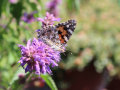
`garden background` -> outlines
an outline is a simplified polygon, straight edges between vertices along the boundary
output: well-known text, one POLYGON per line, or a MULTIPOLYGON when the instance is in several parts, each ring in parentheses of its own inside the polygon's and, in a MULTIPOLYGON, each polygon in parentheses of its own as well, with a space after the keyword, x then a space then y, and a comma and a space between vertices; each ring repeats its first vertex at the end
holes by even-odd
POLYGON ((120 0, 0 0, 0 90, 5 90, 10 88, 13 90, 23 90, 21 89, 28 90, 34 90, 28 88, 37 88, 36 90, 42 89, 45 90, 50 90, 50 88, 54 89, 58 88, 60 90, 120 90, 120 50, 120 0), (47 11, 55 15, 56 17, 61 18, 61 22, 64 22, 70 19, 75 19, 77 23, 75 31, 69 41, 67 48, 65 52, 61 54, 61 60, 58 67, 52 68, 53 75, 47 76, 40 76, 46 81, 44 82, 40 79, 35 78, 29 82, 25 83, 26 77, 24 72, 22 68, 20 69, 18 62, 21 56, 18 44, 26 45, 26 42, 34 37, 37 37, 36 30, 41 28, 41 22, 37 21, 32 21, 33 16, 35 19, 39 17, 44 18, 47 11), (49 3, 53 3, 53 1, 57 1, 53 7, 48 6, 49 3), (24 17, 28 19, 28 21, 25 21, 24 17), (52 79, 47 81, 46 78, 52 79), (51 84, 52 81, 55 84, 51 84))

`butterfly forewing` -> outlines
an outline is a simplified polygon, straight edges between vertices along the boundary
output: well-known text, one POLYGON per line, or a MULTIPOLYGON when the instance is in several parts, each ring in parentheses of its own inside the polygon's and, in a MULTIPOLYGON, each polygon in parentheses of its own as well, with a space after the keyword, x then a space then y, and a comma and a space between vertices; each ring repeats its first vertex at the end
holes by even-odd
POLYGON ((58 23, 60 24, 56 25, 56 29, 58 32, 59 37, 61 44, 66 44, 69 39, 74 31, 75 30, 76 22, 75 20, 67 20, 69 21, 62 23, 58 23))

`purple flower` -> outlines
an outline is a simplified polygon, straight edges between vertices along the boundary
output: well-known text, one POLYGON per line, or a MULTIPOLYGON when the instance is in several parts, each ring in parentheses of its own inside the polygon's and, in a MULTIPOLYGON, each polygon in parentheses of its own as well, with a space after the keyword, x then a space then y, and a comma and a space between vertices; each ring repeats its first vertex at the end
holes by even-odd
POLYGON ((33 12, 29 14, 28 13, 24 13, 24 14, 21 19, 25 22, 28 23, 33 23, 31 22, 35 21, 34 14, 37 12, 33 12))
POLYGON ((47 7, 49 12, 53 14, 55 15, 53 16, 57 16, 58 14, 57 5, 58 7, 58 4, 62 1, 60 0, 52 0, 51 2, 47 3, 47 7))
POLYGON ((54 24, 54 21, 60 21, 60 18, 56 18, 53 16, 54 15, 47 12, 46 15, 46 17, 44 19, 40 18, 37 19, 37 20, 42 22, 42 27, 44 27, 49 26, 54 24))
POLYGON ((15 4, 19 1, 17 0, 9 0, 10 3, 15 4))
POLYGON ((52 72, 49 66, 52 65, 50 66, 54 67, 59 65, 57 64, 60 60, 60 52, 58 51, 53 50, 53 49, 41 41, 40 41, 35 38, 34 38, 32 42, 29 39, 26 46, 20 45, 19 46, 21 50, 21 54, 22 56, 19 61, 20 65, 25 69, 25 72, 34 72, 34 70, 36 74, 40 75, 41 73, 43 74, 47 74, 45 73, 51 74, 52 72))

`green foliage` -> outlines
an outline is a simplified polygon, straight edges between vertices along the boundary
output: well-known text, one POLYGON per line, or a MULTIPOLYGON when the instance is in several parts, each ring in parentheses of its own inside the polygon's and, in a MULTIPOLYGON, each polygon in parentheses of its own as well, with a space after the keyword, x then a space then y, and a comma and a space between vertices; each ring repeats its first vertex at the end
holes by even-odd
MULTIPOLYGON (((68 43, 67 51, 64 56, 61 57, 62 61, 60 64, 61 65, 62 62, 62 68, 66 70, 70 69, 75 68, 79 70, 83 70, 90 62, 93 62, 97 72, 101 73, 104 69, 105 68, 109 71, 110 75, 119 75, 120 71, 120 17, 120 0, 87 0, 62 0, 62 3, 59 5, 58 12, 62 22, 63 22, 69 19, 74 19, 78 22, 77 23, 76 29, 68 43)), ((42 23, 36 22, 35 22, 28 24, 22 21, 21 22, 21 18, 24 12, 25 12, 29 13, 34 11, 38 11, 39 12, 35 14, 36 19, 38 17, 43 17, 47 11, 46 4, 49 0, 36 0, 37 2, 33 0, 19 0, 19 2, 15 4, 13 4, 9 3, 9 0, 0 0, 0 45, 1 43, 0 50, 0 85, 6 88, 8 88, 11 81, 11 86, 13 90, 16 90, 16 88, 22 88, 23 86, 19 86, 18 79, 18 74, 22 71, 18 71, 18 64, 17 63, 20 58, 20 53, 19 49, 17 45, 21 44, 25 45, 27 40, 29 39, 37 36, 35 32, 35 30, 40 29, 40 24, 42 23), (17 70, 18 72, 19 73, 15 73, 17 70)), ((41 76, 45 81, 53 90, 57 90, 57 88, 54 82, 50 76, 48 75, 41 75, 41 76)))
POLYGON ((44 75, 42 73, 41 78, 43 78, 45 81, 49 86, 52 90, 58 90, 53 80, 50 75, 46 74, 47 75, 44 75))
POLYGON ((68 55, 68 59, 66 63, 64 64, 66 69, 70 69, 77 66, 77 68, 81 70, 82 69, 86 66, 92 61, 94 61, 94 66, 95 66, 97 71, 100 72, 101 72, 106 68, 108 69, 110 74, 113 75, 117 74, 120 71, 117 69, 115 69, 120 67, 119 61, 119 45, 120 47, 119 38, 119 32, 120 28, 119 26, 120 22, 119 21, 120 17, 119 16, 119 6, 116 5, 118 4, 114 2, 114 5, 112 0, 109 0, 111 1, 106 0, 103 2, 99 2, 96 0, 93 1, 95 2, 90 1, 85 4, 81 5, 83 4, 81 2, 80 14, 76 16, 77 24, 76 32, 75 33, 72 37, 69 43, 68 49, 71 49, 72 53, 72 55, 68 55), (74 55, 74 59, 72 61, 71 59, 74 55), (107 5, 105 4, 106 2, 107 4, 107 5), (115 8, 110 8, 113 7, 115 8), (117 13, 114 13, 115 12, 117 13), (75 43, 72 43, 73 42, 75 43))
POLYGON ((15 83, 16 80, 18 80, 18 75, 22 74, 26 74, 25 73, 22 67, 19 67, 17 71, 14 75, 11 81, 10 80, 10 85, 14 85, 12 84, 15 83))
POLYGON ((71 10, 69 11, 74 10, 72 11, 76 10, 79 11, 80 9, 80 0, 67 0, 66 4, 67 2, 67 6, 68 10, 71 10))
POLYGON ((21 74, 25 75, 25 73, 22 67, 19 67, 17 71, 14 75, 10 82, 10 84, 8 88, 9 89, 16 90, 17 89, 19 90, 24 86, 20 84, 18 79, 20 78, 18 76, 21 74))
POLYGON ((1 17, 2 8, 3 0, 1 0, 0 7, 0 15, 1 17))
POLYGON ((23 4, 22 0, 20 1, 16 4, 11 4, 10 7, 12 16, 17 20, 17 23, 19 23, 20 18, 22 14, 23 6, 23 4))

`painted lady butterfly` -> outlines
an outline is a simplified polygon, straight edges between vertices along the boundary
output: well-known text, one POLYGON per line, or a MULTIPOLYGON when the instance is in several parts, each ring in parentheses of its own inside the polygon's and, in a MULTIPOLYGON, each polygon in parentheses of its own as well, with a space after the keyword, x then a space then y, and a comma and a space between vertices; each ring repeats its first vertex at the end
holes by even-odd
POLYGON ((69 21, 62 23, 57 24, 59 25, 51 26, 47 27, 38 31, 38 38, 44 42, 44 43, 48 44, 52 48, 59 51, 64 52, 64 48, 66 45, 66 44, 68 41, 70 37, 74 31, 76 25, 76 21, 74 20, 67 20, 69 21))

